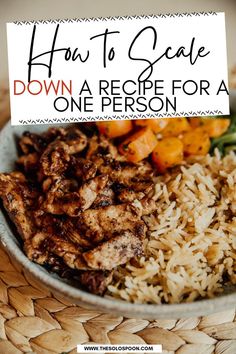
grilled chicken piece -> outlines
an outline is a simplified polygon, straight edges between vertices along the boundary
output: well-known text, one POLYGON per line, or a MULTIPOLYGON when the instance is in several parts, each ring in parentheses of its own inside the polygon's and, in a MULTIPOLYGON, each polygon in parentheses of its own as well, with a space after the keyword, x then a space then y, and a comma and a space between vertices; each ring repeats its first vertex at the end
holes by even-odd
POLYGON ((44 180, 42 184, 43 190, 45 193, 50 194, 50 201, 52 201, 55 197, 58 198, 63 197, 64 194, 78 190, 79 186, 78 182, 74 179, 67 179, 62 176, 57 176, 55 177, 49 177, 44 180))
POLYGON ((81 248, 65 238, 55 235, 46 235, 46 238, 44 243, 44 247, 45 247, 53 253, 54 253, 61 257, 66 253, 71 253, 77 255, 81 254, 81 248))
POLYGON ((32 221, 31 210, 36 199, 37 195, 33 189, 30 189, 28 185, 19 178, 10 174, 0 174, 0 197, 2 198, 4 207, 7 211, 9 216, 15 225, 21 237, 25 240, 31 237, 34 232, 35 227, 32 221))
POLYGON ((65 142, 61 141, 55 141, 51 143, 50 143, 43 153, 40 159, 40 162, 42 167, 43 173, 47 176, 59 176, 67 169, 70 158, 68 145, 65 142))
POLYGON ((120 191, 121 195, 117 198, 122 202, 131 202, 135 199, 141 199, 151 191, 154 185, 152 177, 153 175, 153 170, 150 164, 146 160, 136 164, 126 161, 124 157, 118 154, 116 147, 108 140, 103 136, 94 136, 89 143, 89 148, 86 156, 95 163, 99 173, 109 175, 109 177, 114 184, 113 190, 117 193, 116 184, 123 185, 124 190, 120 191))
POLYGON ((47 144, 57 140, 63 141, 68 145, 70 154, 74 154, 79 152, 83 150, 86 147, 87 143, 87 139, 86 135, 84 135, 76 125, 69 125, 71 126, 65 128, 59 127, 55 127, 48 129, 48 131, 42 134, 42 136, 47 142, 47 144))
POLYGON ((153 181, 149 179, 150 180, 143 180, 135 182, 134 181, 130 181, 128 185, 122 183, 116 182, 113 185, 113 189, 115 192, 119 201, 123 203, 128 203, 128 202, 132 203, 135 199, 140 200, 144 198, 147 195, 154 189, 154 185, 153 181))
MULTIPOLYGON (((9 173, 9 177, 10 176, 18 182, 23 183, 27 182, 26 181, 26 178, 24 174, 22 172, 16 171, 12 171, 14 172, 9 173)), ((6 176, 8 174, 2 174, 6 176)))
POLYGON ((22 167, 24 172, 27 174, 38 171, 39 166, 39 154, 35 152, 34 153, 30 153, 26 155, 22 155, 21 158, 20 156, 16 163, 21 167, 22 167))
POLYGON ((76 244, 80 248, 87 249, 92 248, 91 242, 86 238, 83 235, 76 225, 76 219, 72 218, 57 216, 47 213, 44 211, 39 209, 33 213, 34 222, 38 229, 41 229, 45 233, 49 235, 53 234, 60 235, 61 239, 66 239, 76 244))
POLYGON ((33 261, 37 263, 42 265, 46 263, 47 263, 50 254, 46 248, 42 247, 43 243, 48 236, 48 234, 44 232, 40 232, 38 231, 31 237, 24 242, 24 250, 28 258, 33 261))
POLYGON ((150 165, 143 162, 135 164, 131 163, 132 162, 122 161, 113 160, 109 163, 107 162, 100 166, 99 171, 104 174, 108 174, 110 177, 112 181, 122 183, 129 186, 133 182, 131 181, 135 182, 139 181, 146 180, 150 182, 153 174, 152 170, 150 165))
MULTIPOLYGON (((140 217, 144 217, 144 216, 149 215, 153 213, 157 210, 157 206, 155 201, 151 198, 147 197, 142 198, 144 199, 139 200, 135 199, 132 203, 131 205, 137 209, 140 216, 140 217)), ((145 218, 143 219, 145 222, 145 218)))
POLYGON ((154 184, 153 179, 150 177, 143 179, 142 176, 138 176, 133 178, 129 181, 129 188, 133 190, 136 193, 143 193, 146 195, 148 195, 152 190, 153 192, 154 184))
POLYGON ((83 158, 80 158, 73 156, 71 158, 70 168, 73 170, 72 175, 74 175, 82 181, 85 181, 95 177, 97 171, 97 167, 94 162, 91 161, 83 158))
POLYGON ((42 186, 44 191, 45 193, 46 191, 46 199, 42 204, 42 209, 49 213, 59 215, 64 213, 63 208, 63 199, 64 199, 66 195, 71 194, 70 195, 79 188, 78 184, 75 180, 69 179, 71 180, 63 178, 65 177, 60 177, 56 176, 58 177, 50 177, 45 180, 44 181, 42 186))
POLYGON ((84 149, 87 145, 87 139, 86 135, 81 132, 78 128, 75 128, 75 126, 73 126, 66 129, 65 130, 64 135, 62 138, 62 139, 67 145, 69 149, 69 154, 73 154, 78 153, 84 150, 84 149))
POLYGON ((42 150, 46 148, 47 142, 45 138, 41 135, 27 131, 23 133, 22 137, 19 141, 19 145, 23 153, 26 154, 37 152, 41 152, 42 150))
POLYGON ((89 208, 94 202, 101 191, 103 191, 108 181, 108 176, 106 175, 100 175, 96 177, 87 181, 80 187, 79 192, 78 191, 81 201, 81 210, 83 211, 89 208))
POLYGON ((92 248, 92 244, 82 233, 78 228, 76 224, 76 219, 72 218, 66 218, 68 219, 62 221, 57 229, 58 234, 62 235, 61 236, 61 237, 65 237, 71 241, 75 244, 84 249, 87 249, 92 248))
POLYGON ((102 135, 96 136, 95 134, 90 140, 88 146, 88 150, 86 155, 86 159, 88 159, 94 162, 98 168, 106 162, 106 163, 113 160, 114 159, 119 159, 124 160, 124 157, 118 154, 118 150, 117 149, 107 138, 102 135))
POLYGON ((47 213, 41 209, 38 209, 32 213, 32 215, 33 221, 36 226, 37 230, 39 230, 44 233, 50 235, 59 233, 61 226, 64 222, 65 221, 63 217, 61 219, 57 216, 47 213))
POLYGON ((130 259, 136 256, 140 256, 143 251, 143 244, 142 239, 133 232, 127 230, 109 240, 97 246, 97 247, 90 251, 83 253, 83 257, 90 268, 98 270, 111 270, 119 265, 126 263, 130 259))
POLYGON ((137 222, 144 223, 140 219, 140 210, 131 205, 127 204, 122 204, 120 205, 112 205, 105 207, 97 209, 89 209, 85 211, 79 216, 78 221, 78 226, 82 231, 88 239, 96 243, 101 241, 104 239, 108 239, 112 237, 112 235, 119 233, 124 230, 133 230, 137 222))
POLYGON ((58 256, 62 258, 66 265, 67 265, 71 268, 74 268, 74 264, 75 260, 81 256, 81 252, 82 252, 81 248, 70 241, 63 238, 63 237, 55 235, 48 235, 43 244, 43 247, 49 252, 58 256))
POLYGON ((60 140, 57 139, 50 143, 45 150, 42 155, 40 160, 44 174, 47 176, 55 176, 60 175, 67 169, 71 154, 79 153, 86 147, 87 143, 87 137, 78 129, 74 128, 64 129, 60 129, 60 134, 62 135, 62 139, 60 140))
POLYGON ((123 203, 132 203, 135 199, 139 200, 143 198, 146 195, 142 192, 136 192, 130 188, 125 188, 120 191, 120 192, 117 196, 118 200, 123 203))
POLYGON ((82 251, 81 247, 66 239, 60 236, 53 234, 49 234, 43 231, 39 231, 30 239, 26 241, 24 245, 24 249, 29 259, 40 264, 50 264, 50 259, 53 255, 58 257, 62 259, 65 264, 72 269, 77 268, 75 269, 85 270, 89 269, 88 265, 87 265, 82 256, 82 251))
POLYGON ((103 295, 106 290, 107 286, 112 282, 113 274, 112 272, 106 271, 84 271, 86 272, 82 272, 80 276, 79 275, 80 284, 84 286, 85 289, 94 294, 101 295, 103 295))
POLYGON ((110 183, 108 181, 108 183, 104 189, 98 194, 93 204, 92 205, 92 209, 94 209, 111 205, 115 203, 115 194, 111 187, 110 183))
POLYGON ((49 128, 47 131, 43 132, 42 137, 46 140, 48 144, 52 142, 57 139, 63 140, 63 135, 64 137, 66 133, 66 129, 61 127, 54 127, 56 126, 49 128))
POLYGON ((59 215, 64 213, 72 217, 76 217, 84 210, 88 209, 93 203, 96 199, 98 194, 103 190, 106 185, 108 181, 108 176, 101 175, 89 180, 84 183, 80 188, 76 190, 76 181, 73 185, 73 181, 60 178, 55 179, 50 186, 48 182, 46 181, 43 188, 45 189, 49 188, 47 195, 47 198, 44 202, 42 208, 46 211, 50 213, 59 215))

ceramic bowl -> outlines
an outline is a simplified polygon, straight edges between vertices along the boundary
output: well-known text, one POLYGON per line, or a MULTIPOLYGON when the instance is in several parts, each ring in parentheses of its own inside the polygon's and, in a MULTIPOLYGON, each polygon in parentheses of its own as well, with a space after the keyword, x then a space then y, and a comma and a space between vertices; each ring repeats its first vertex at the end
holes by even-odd
MULTIPOLYGON (((205 315, 209 313, 224 310, 235 307, 236 303, 236 288, 227 289, 223 294, 213 299, 201 300, 190 303, 157 305, 145 304, 133 304, 123 301, 98 296, 91 294, 73 286, 70 282, 60 278, 54 274, 49 272, 41 266, 30 261, 23 253, 18 237, 12 228, 12 226, 2 207, 0 213, 0 238, 3 245, 7 251, 16 261, 22 265, 24 270, 41 282, 42 287, 46 287, 70 300, 75 303, 86 308, 94 309, 101 312, 109 312, 115 314, 133 318, 133 317, 146 319, 150 320, 160 318, 175 318, 205 315)), ((44 126, 11 127, 9 122, 0 133, 0 171, 5 172, 12 171, 14 167, 14 162, 17 156, 16 143, 16 137, 20 135, 25 129, 35 132, 40 132, 47 129, 49 126, 44 126)))

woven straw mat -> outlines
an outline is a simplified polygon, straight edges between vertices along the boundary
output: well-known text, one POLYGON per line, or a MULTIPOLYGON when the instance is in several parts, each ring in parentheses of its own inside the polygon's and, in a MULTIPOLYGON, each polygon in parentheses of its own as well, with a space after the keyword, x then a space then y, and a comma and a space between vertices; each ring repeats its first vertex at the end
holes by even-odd
MULTIPOLYGON (((138 319, 128 319, 85 309, 70 303, 63 298, 42 289, 42 285, 29 277, 15 262, 8 257, 4 250, 0 247, 0 354, 9 354, 32 353, 42 354, 65 353, 76 353, 76 345, 86 343, 139 344, 145 343, 152 344, 163 344, 164 354, 236 354, 236 322, 235 309, 199 318, 194 318, 150 321, 138 319)), ((0 127, 9 116, 9 109, 8 90, 0 86, 0 127)))

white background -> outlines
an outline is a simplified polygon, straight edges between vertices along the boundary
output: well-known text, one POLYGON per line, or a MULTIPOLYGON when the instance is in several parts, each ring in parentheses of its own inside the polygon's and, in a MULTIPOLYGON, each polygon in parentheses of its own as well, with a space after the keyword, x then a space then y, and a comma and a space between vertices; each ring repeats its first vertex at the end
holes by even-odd
POLYGON ((60 18, 89 17, 127 15, 133 15, 183 12, 214 11, 220 12, 224 11, 226 15, 227 45, 228 53, 228 65, 230 69, 236 62, 236 48, 235 44, 236 30, 236 0, 230 0, 162 0, 83 0, 42 0, 38 1, 26 0, 0 0, 0 80, 7 79, 8 74, 7 65, 6 23, 18 20, 53 19, 60 18))
MULTIPOLYGON (((192 37, 196 37, 196 50, 203 45, 210 54, 204 58, 199 58, 195 65, 191 65, 188 58, 183 58, 168 60, 164 58, 155 65, 154 72, 150 79, 165 79, 165 95, 171 97, 171 81, 179 79, 183 81, 190 80, 208 80, 211 84, 209 96, 196 94, 191 96, 179 91, 177 98, 177 111, 170 113, 174 116, 178 114, 185 115, 206 115, 206 111, 222 111, 222 114, 228 114, 228 96, 224 94, 216 96, 217 89, 222 79, 227 83, 227 64, 224 15, 221 13, 216 16, 212 15, 208 16, 172 17, 161 18, 112 20, 107 21, 62 23, 59 30, 56 44, 57 48, 65 47, 78 48, 83 53, 90 49, 90 57, 86 63, 74 62, 65 62, 63 53, 55 53, 52 80, 73 80, 73 97, 77 99, 79 90, 85 79, 89 82, 94 98, 94 114, 76 111, 72 113, 69 111, 58 113, 53 106, 55 95, 47 95, 43 93, 37 96, 31 95, 27 92, 18 96, 13 95, 13 80, 20 80, 27 82, 29 48, 32 34, 33 25, 22 25, 8 24, 8 39, 12 124, 19 124, 19 120, 71 117, 81 119, 85 117, 115 117, 112 106, 107 108, 104 114, 101 110, 101 99, 98 95, 98 83, 99 79, 136 80, 140 72, 146 67, 145 63, 130 60, 127 54, 130 43, 139 30, 146 26, 152 26, 157 29, 158 37, 157 47, 154 52, 150 47, 147 34, 143 35, 141 43, 134 52, 139 57, 146 57, 152 61, 162 54, 169 45, 176 50, 181 46, 189 48, 192 37), (121 31, 118 35, 114 35, 113 43, 117 54, 115 59, 104 69, 102 63, 102 39, 96 39, 91 42, 89 38, 96 34, 104 32, 106 28, 121 31)), ((56 26, 55 23, 37 25, 34 50, 34 55, 50 49, 56 26)), ((40 66, 34 66, 32 70, 31 80, 42 80, 47 79, 47 70, 40 66)), ((147 100, 154 96, 151 90, 146 96, 147 100)), ((132 113, 123 111, 116 116, 128 115, 132 113)), ((165 107, 158 113, 166 113, 165 107)), ((154 113, 149 110, 144 113, 154 113)))

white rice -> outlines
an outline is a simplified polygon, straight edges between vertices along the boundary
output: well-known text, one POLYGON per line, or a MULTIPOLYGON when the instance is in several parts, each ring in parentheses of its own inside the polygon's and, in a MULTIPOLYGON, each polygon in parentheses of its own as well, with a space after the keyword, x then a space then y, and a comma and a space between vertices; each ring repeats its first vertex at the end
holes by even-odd
POLYGON ((198 298, 210 298, 223 291, 223 286, 227 283, 236 284, 236 157, 233 152, 221 159, 218 150, 214 156, 197 157, 189 159, 186 164, 174 169, 171 173, 157 177, 155 188, 156 211, 145 219, 148 229, 148 237, 145 241, 145 255, 130 262, 116 271, 114 283, 108 287, 108 294, 134 303, 175 303, 192 301, 198 298))

